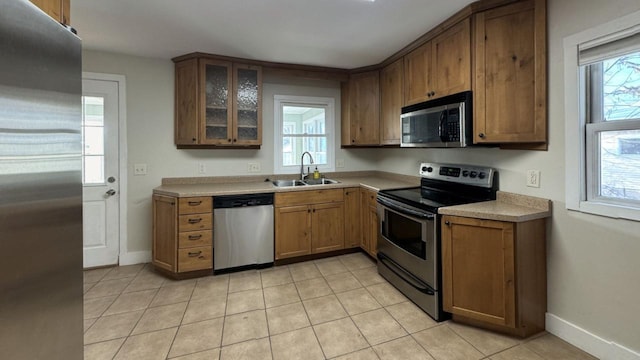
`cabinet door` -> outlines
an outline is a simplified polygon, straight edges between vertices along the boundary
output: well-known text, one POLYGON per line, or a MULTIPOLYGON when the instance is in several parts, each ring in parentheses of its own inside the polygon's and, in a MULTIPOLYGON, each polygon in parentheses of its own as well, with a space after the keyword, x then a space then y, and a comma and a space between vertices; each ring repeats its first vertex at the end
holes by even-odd
POLYGON ((432 42, 427 42, 418 48, 412 51, 408 54, 404 56, 404 106, 422 102, 429 99, 428 95, 432 86, 430 82, 431 76, 431 63, 432 57, 431 53, 432 49, 432 42))
POLYGON ((198 144, 199 138, 199 111, 198 113, 199 95, 198 62, 196 58, 175 63, 175 123, 174 140, 176 145, 189 145, 198 144))
POLYGON ((432 40, 432 96, 429 98, 432 99, 464 91, 471 90, 471 64, 470 19, 467 18, 443 33, 432 40))
POLYGON ((368 214, 367 233, 369 238, 368 243, 369 247, 368 252, 372 257, 376 258, 377 252, 377 239, 378 235, 379 221, 376 207, 370 205, 367 212, 368 214))
POLYGON ((383 145, 396 145, 400 144, 400 137, 401 123, 400 119, 403 102, 403 60, 399 59, 381 70, 380 75, 380 93, 381 97, 380 112, 380 143, 383 145))
POLYGON ((361 216, 362 236, 361 243, 361 247, 370 254, 374 254, 377 247, 377 226, 376 199, 377 193, 374 191, 365 189, 361 189, 361 207, 362 211, 361 216))
POLYGON ((261 133, 262 117, 261 105, 262 95, 262 67, 250 65, 234 64, 233 67, 234 78, 233 89, 233 128, 232 143, 235 145, 261 145, 261 133))
POLYGON ((344 248, 344 203, 328 203, 324 204, 312 205, 312 226, 311 230, 312 238, 312 253, 318 253, 342 249, 344 248))
POLYGON ((200 59, 200 102, 201 106, 200 111, 200 144, 208 144, 223 145, 232 143, 233 131, 232 127, 233 123, 232 105, 228 98, 231 93, 232 79, 232 67, 230 62, 207 59, 200 59))
POLYGON ((311 207, 304 205, 302 206, 295 206, 275 208, 275 256, 276 260, 291 257, 311 254, 311 207))
POLYGON ((379 145, 380 141, 379 132, 379 117, 380 119, 379 106, 380 101, 379 92, 379 76, 378 71, 372 71, 370 72, 356 74, 351 77, 349 86, 350 98, 350 114, 349 118, 350 124, 351 145, 379 145))
POLYGON ((31 2, 46 13, 55 20, 59 22, 63 22, 62 13, 62 0, 31 0, 31 2))
POLYGON ((176 198, 157 195, 153 195, 153 230, 152 261, 154 266, 173 272, 177 271, 177 236, 178 232, 177 219, 178 215, 176 198))
POLYGON ((525 143, 546 142, 546 59, 545 0, 529 0, 476 14, 475 66, 476 80, 474 92, 474 143, 525 143))
POLYGON ((443 296, 444 310, 462 316, 495 324, 515 327, 515 296, 514 223, 445 216, 442 220, 442 232, 443 296))
POLYGON ((352 248, 360 246, 361 238, 360 192, 358 188, 349 188, 344 190, 344 202, 345 206, 344 210, 345 214, 344 230, 345 238, 345 248, 352 248))

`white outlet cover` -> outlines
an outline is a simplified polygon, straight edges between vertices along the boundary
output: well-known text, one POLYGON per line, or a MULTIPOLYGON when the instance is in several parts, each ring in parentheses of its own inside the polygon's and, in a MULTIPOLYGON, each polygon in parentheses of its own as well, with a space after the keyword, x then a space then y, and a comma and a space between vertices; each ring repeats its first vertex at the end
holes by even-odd
POLYGON ((539 188, 540 186, 540 176, 541 172, 538 170, 527 170, 526 179, 526 185, 529 187, 534 187, 539 188))
POLYGON ((138 176, 147 175, 147 164, 134 164, 134 176, 138 176))
POLYGON ((344 168, 345 166, 345 160, 343 159, 336 159, 336 167, 339 168, 344 168))

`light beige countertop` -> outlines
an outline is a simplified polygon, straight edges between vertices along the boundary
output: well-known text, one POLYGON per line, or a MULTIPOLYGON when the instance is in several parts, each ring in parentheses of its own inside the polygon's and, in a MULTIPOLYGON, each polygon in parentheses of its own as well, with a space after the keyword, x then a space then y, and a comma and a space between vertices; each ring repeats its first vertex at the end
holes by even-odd
POLYGON ((552 216, 551 215, 551 201, 546 199, 498 191, 495 201, 490 201, 460 205, 439 208, 438 213, 444 215, 449 215, 512 222, 523 222, 552 216))
POLYGON ((210 196, 232 195, 258 193, 271 193, 295 191, 303 191, 323 189, 332 189, 363 186, 375 191, 388 189, 419 186, 421 178, 414 176, 401 175, 376 171, 360 171, 362 172, 328 173, 325 177, 339 181, 337 184, 278 187, 274 186, 271 181, 278 179, 296 179, 296 175, 273 175, 251 176, 223 177, 163 178, 163 184, 152 191, 155 194, 179 197, 210 196))

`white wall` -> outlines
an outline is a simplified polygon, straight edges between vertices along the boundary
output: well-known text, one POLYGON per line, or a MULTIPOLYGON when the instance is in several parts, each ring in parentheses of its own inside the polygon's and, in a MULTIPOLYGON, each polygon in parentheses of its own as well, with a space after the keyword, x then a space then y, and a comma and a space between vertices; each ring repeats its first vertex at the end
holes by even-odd
MULTIPOLYGON (((416 175, 420 161, 432 161, 476 164, 496 167, 500 171, 500 189, 553 200, 553 213, 548 232, 548 312, 610 342, 620 344, 640 353, 640 222, 619 220, 567 211, 565 207, 564 138, 564 119, 563 38, 586 29, 640 9, 640 2, 636 0, 548 0, 549 150, 545 152, 489 149, 397 149, 380 151, 378 169, 416 175), (526 169, 541 169, 541 185, 539 189, 524 186, 526 169)), ((610 355, 609 359, 619 358, 610 355)))
MULTIPOLYGON (((247 162, 257 162, 261 164, 261 174, 273 174, 273 113, 273 98, 274 94, 334 97, 336 102, 337 139, 340 139, 340 89, 338 83, 322 81, 296 81, 265 77, 263 91, 263 145, 260 150, 178 150, 173 142, 174 110, 174 67, 170 60, 143 58, 103 52, 83 51, 83 71, 118 74, 126 76, 127 100, 127 132, 129 177, 127 181, 128 191, 127 205, 128 209, 128 246, 125 252, 151 252, 151 198, 153 188, 159 186, 163 177, 225 176, 232 175, 256 175, 247 173, 247 162), (133 176, 133 164, 146 163, 148 167, 148 176, 133 176), (198 174, 198 163, 206 164, 206 175, 198 174)), ((336 156, 345 160, 346 170, 369 170, 375 167, 375 154, 367 149, 348 151, 337 149, 336 156)))
MULTIPOLYGON (((337 157, 346 159, 347 170, 377 169, 415 175, 420 161, 452 162, 494 166, 500 171, 500 186, 502 190, 553 199, 553 216, 549 222, 548 239, 548 312, 610 342, 640 351, 640 223, 570 212, 565 209, 563 70, 562 38, 631 12, 640 10, 640 3, 636 0, 548 0, 549 97, 549 150, 545 152, 489 149, 377 149, 337 150, 337 157), (537 189, 524 186, 526 169, 541 169, 541 187, 537 189)), ((149 175, 128 178, 129 194, 127 201, 129 209, 129 251, 146 251, 150 250, 151 210, 151 193, 164 177, 197 176, 197 163, 206 163, 208 175, 246 175, 246 162, 260 162, 264 174, 272 173, 273 159, 272 120, 273 116, 272 96, 277 93, 284 94, 326 96, 330 94, 336 97, 336 108, 340 109, 339 89, 325 83, 310 87, 306 82, 283 84, 266 83, 264 89, 264 144, 261 150, 177 150, 173 144, 173 64, 167 60, 158 60, 89 51, 84 51, 83 71, 123 74, 127 79, 127 105, 129 168, 135 163, 148 163, 149 175)))

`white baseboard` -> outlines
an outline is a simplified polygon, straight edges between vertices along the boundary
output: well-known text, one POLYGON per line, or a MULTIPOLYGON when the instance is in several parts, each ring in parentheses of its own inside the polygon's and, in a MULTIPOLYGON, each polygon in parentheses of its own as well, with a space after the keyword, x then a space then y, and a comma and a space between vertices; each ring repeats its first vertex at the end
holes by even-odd
POLYGON ((640 360, 640 353, 611 341, 602 338, 559 317, 550 313, 546 313, 546 330, 551 333, 579 348, 603 360, 640 360))
POLYGON ((147 263, 151 261, 151 251, 140 251, 136 252, 129 252, 120 254, 119 263, 120 266, 138 264, 143 263, 147 263))

